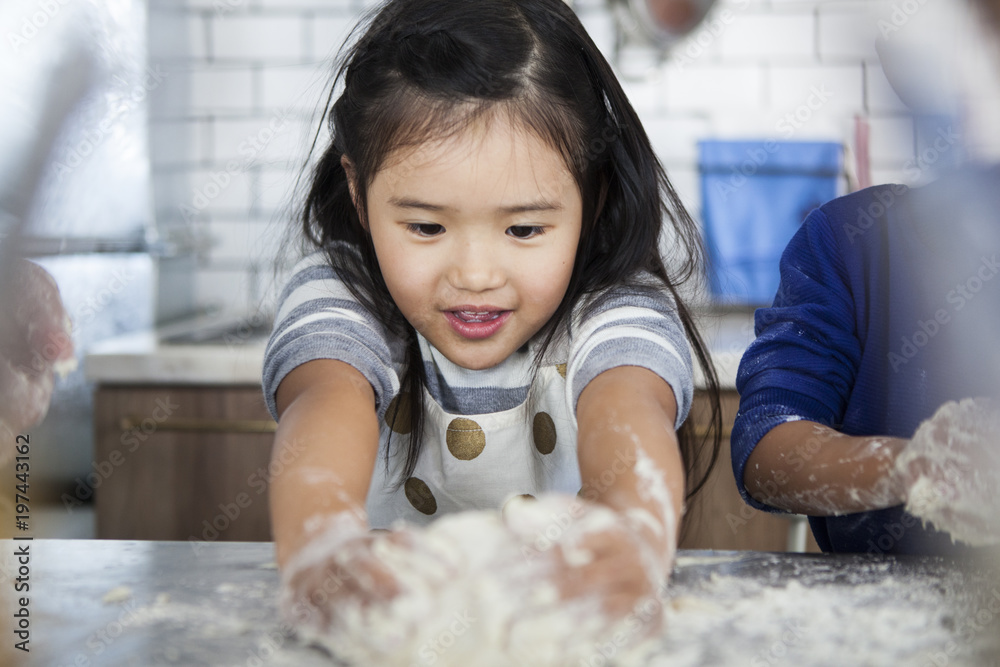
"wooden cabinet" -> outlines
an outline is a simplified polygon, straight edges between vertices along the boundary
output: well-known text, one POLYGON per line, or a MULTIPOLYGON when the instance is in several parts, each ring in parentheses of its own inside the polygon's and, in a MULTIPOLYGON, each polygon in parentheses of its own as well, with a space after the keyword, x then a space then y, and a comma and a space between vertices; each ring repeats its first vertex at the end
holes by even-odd
POLYGON ((97 534, 98 538, 173 540, 270 540, 267 491, 274 425, 264 405, 260 386, 140 386, 100 385, 95 396, 95 462, 88 482, 95 490, 97 534))
MULTIPOLYGON (((739 407, 739 395, 734 391, 723 391, 721 401, 723 429, 722 444, 718 460, 703 488, 688 506, 682 530, 679 548, 690 549, 746 550, 786 551, 791 520, 785 516, 758 511, 745 503, 737 491, 732 470, 730 450, 730 433, 739 407)), ((709 405, 704 393, 696 392, 690 418, 701 433, 707 428, 709 419, 709 405)), ((807 528, 807 551, 820 551, 807 528)))
MULTIPOLYGON (((101 385, 95 399, 96 452, 93 476, 89 477, 95 496, 98 538, 176 540, 271 540, 267 492, 271 475, 281 471, 269 468, 274 424, 266 410, 259 386, 141 386, 101 385)), ((732 476, 728 436, 738 408, 738 395, 730 390, 722 396, 724 436, 719 458, 706 485, 688 508, 680 547, 692 549, 745 549, 785 551, 790 522, 785 518, 751 509, 740 499, 732 476)), ((708 419, 705 395, 698 393, 690 417, 699 428, 705 429, 708 419)), ((812 550, 818 550, 809 535, 812 550)))

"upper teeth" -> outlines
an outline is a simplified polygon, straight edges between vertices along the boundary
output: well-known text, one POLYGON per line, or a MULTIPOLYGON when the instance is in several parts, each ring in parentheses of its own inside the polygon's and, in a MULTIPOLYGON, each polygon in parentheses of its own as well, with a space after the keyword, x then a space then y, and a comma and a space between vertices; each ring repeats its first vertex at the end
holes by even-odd
POLYGON ((460 316, 466 319, 471 319, 482 320, 487 318, 490 319, 496 319, 500 313, 492 311, 459 311, 460 316))

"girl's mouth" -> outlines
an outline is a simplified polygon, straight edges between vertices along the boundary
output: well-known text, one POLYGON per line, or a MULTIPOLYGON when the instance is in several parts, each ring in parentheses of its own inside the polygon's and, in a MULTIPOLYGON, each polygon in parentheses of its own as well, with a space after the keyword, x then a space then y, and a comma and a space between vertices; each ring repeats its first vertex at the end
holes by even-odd
POLYGON ((512 311, 491 309, 485 310, 461 309, 444 311, 445 316, 452 328, 460 335, 468 339, 482 339, 490 337, 498 331, 511 315, 512 311))

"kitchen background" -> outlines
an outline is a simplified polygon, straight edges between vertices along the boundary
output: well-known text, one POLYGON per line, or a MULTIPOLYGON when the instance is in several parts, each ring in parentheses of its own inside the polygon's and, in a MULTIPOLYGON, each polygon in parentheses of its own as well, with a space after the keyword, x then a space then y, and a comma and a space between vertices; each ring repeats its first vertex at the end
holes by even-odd
MULTIPOLYGON (((237 337, 252 338, 268 325, 267 315, 282 274, 278 258, 291 220, 289 200, 315 132, 333 54, 369 4, 360 0, 148 0, 144 17, 148 55, 143 106, 133 117, 148 120, 149 177, 156 242, 173 249, 128 275, 152 271, 151 281, 126 281, 129 288, 113 292, 112 302, 121 304, 140 285, 146 285, 148 304, 126 307, 134 316, 119 332, 142 329, 197 314, 225 312, 237 318, 237 337)), ((614 62, 676 189, 696 219, 704 217, 698 143, 707 140, 829 141, 845 147, 835 186, 841 194, 859 183, 920 182, 969 155, 993 155, 993 147, 967 141, 968 129, 983 119, 952 105, 945 89, 957 82, 934 75, 942 57, 955 55, 957 28, 967 18, 940 11, 945 0, 856 1, 842 0, 721 0, 698 29, 666 51, 643 41, 640 29, 616 22, 615 10, 602 0, 577 0, 573 5, 598 46, 614 62), (943 92, 915 114, 905 106, 890 84, 875 46, 879 35, 895 59, 914 57, 924 85, 943 92)), ((102 459, 94 453, 94 422, 88 402, 74 412, 55 408, 40 432, 53 433, 37 472, 53 504, 43 529, 50 535, 83 537, 95 534, 91 498, 74 491, 102 459)), ((749 323, 750 304, 721 306, 719 299, 699 297, 709 323, 735 316, 738 325, 722 342, 729 374, 752 333, 749 323)), ((89 392, 94 385, 77 374, 77 383, 89 392)), ((21 1, 28 12, 38 3, 21 1)))

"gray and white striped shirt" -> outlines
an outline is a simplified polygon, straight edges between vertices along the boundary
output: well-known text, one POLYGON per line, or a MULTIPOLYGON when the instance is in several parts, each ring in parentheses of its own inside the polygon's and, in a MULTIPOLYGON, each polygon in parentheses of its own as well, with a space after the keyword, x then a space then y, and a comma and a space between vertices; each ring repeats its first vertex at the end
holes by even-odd
POLYGON ((686 339, 670 293, 652 280, 638 286, 623 286, 580 300, 566 329, 555 336, 537 374, 531 375, 536 340, 493 368, 475 371, 456 366, 418 334, 426 375, 423 447, 414 474, 401 486, 397 483, 410 428, 398 418, 392 429, 385 419, 390 405, 400 392, 406 343, 390 333, 352 296, 321 252, 307 256, 296 266, 282 294, 274 328, 266 350, 263 371, 264 398, 271 413, 277 419, 274 396, 280 382, 295 367, 313 359, 334 359, 350 364, 368 379, 374 390, 381 429, 380 459, 373 473, 367 506, 371 527, 387 527, 397 519, 423 524, 445 513, 470 509, 499 509, 511 496, 552 492, 577 493, 581 484, 576 454, 576 403, 584 387, 601 372, 620 366, 640 366, 659 374, 671 387, 678 403, 677 427, 686 419, 693 395, 692 364, 686 339), (391 447, 388 470, 382 462, 387 447, 391 447))

